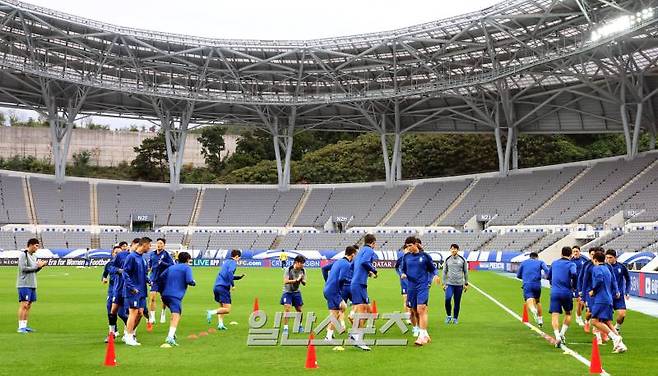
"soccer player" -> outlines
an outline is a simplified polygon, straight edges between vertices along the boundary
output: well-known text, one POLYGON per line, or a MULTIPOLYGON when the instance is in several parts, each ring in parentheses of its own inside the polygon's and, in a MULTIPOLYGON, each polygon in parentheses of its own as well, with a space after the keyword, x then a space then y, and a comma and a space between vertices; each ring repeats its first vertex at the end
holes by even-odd
POLYGON ((591 289, 591 280, 592 282, 591 270, 594 266, 593 259, 594 254, 599 253, 603 254, 604 252, 603 248, 599 247, 593 247, 589 249, 590 259, 584 263, 581 271, 578 276, 577 285, 578 297, 579 295, 584 303, 586 312, 585 317, 586 320, 584 326, 585 333, 590 331, 591 306, 590 297, 587 292, 591 289))
POLYGON ((212 315, 218 315, 218 324, 217 329, 222 330, 227 330, 227 327, 224 325, 223 320, 224 315, 229 314, 231 310, 231 296, 230 292, 234 285, 234 281, 242 279, 245 275, 236 276, 234 275, 237 267, 237 262, 241 257, 241 250, 232 250, 230 259, 225 260, 216 278, 213 291, 215 301, 219 304, 219 308, 215 310, 208 310, 206 318, 209 325, 212 321, 212 315))
MULTIPOLYGON (((572 261, 576 266, 577 275, 580 275, 583 267, 588 260, 589 259, 581 254, 581 248, 577 245, 572 246, 572 261)), ((582 316, 583 309, 585 305, 584 301, 576 290, 577 309, 576 313, 576 323, 581 327, 585 325, 582 316)))
POLYGON ((129 312, 127 324, 127 333, 125 343, 130 346, 140 346, 135 337, 135 331, 146 308, 147 286, 147 267, 143 255, 148 253, 151 248, 151 239, 146 236, 140 239, 137 249, 126 257, 123 267, 124 289, 124 303, 128 306, 129 312))
MULTIPOLYGON (((367 234, 364 238, 364 245, 359 251, 353 262, 354 264, 354 270, 350 286, 351 298, 355 308, 355 312, 361 314, 370 312, 369 299, 367 289, 367 282, 369 277, 377 278, 377 271, 373 264, 373 262, 376 256, 374 250, 376 246, 376 240, 375 236, 371 234, 367 234)), ((365 351, 370 351, 370 348, 364 344, 358 344, 361 339, 361 334, 357 333, 353 335, 353 340, 357 343, 356 347, 365 351)), ((362 320, 357 320, 356 324, 356 328, 360 328, 362 320)))
POLYGON ((413 325, 414 336, 417 336, 418 323, 415 316, 412 314, 411 310, 407 305, 408 279, 404 278, 401 278, 402 272, 402 261, 404 257, 408 251, 408 249, 405 244, 402 248, 402 255, 396 260, 395 269, 399 277, 401 292, 403 303, 404 310, 408 313, 410 318, 407 322, 413 325))
POLYGON ((429 290, 433 279, 439 284, 438 272, 430 256, 420 250, 419 245, 415 237, 411 236, 405 240, 405 248, 407 252, 403 257, 400 278, 408 280, 407 301, 407 306, 411 309, 412 313, 416 318, 419 328, 419 334, 415 344, 421 346, 430 342, 431 340, 427 331, 428 325, 428 314, 427 307, 429 300, 429 290))
POLYGON ((116 338, 117 332, 116 328, 118 319, 119 317, 124 323, 124 331, 123 342, 127 337, 127 329, 128 309, 124 302, 124 288, 123 267, 125 260, 130 253, 127 242, 123 241, 118 244, 121 249, 114 257, 109 268, 110 274, 114 282, 111 294, 111 308, 108 316, 109 328, 116 338))
POLYGON ((452 243, 450 249, 451 255, 446 258, 443 267, 443 288, 445 292, 445 305, 446 315, 445 324, 458 324, 462 294, 468 290, 468 264, 464 258, 459 253, 459 246, 452 243), (454 296, 454 310, 453 312, 451 302, 454 296))
POLYGON ((601 332, 609 336, 613 341, 613 353, 619 353, 625 352, 628 348, 623 344, 622 338, 612 325, 613 301, 614 298, 623 299, 614 282, 614 278, 609 268, 605 263, 605 256, 601 253, 595 253, 593 257, 594 266, 592 269, 592 277, 591 290, 587 293, 590 297, 591 306, 592 324, 595 327, 601 332))
POLYGON ((621 331, 621 327, 624 322, 626 314, 626 307, 625 300, 630 299, 630 289, 631 285, 630 276, 628 270, 624 264, 617 262, 617 254, 615 250, 610 249, 606 251, 606 256, 605 256, 607 264, 612 268, 612 274, 616 281, 619 292, 624 296, 613 297, 613 308, 617 315, 615 329, 619 334, 621 331))
MULTIPOLYGON (((333 265, 329 272, 328 276, 325 283, 323 294, 326 300, 330 314, 336 318, 336 320, 341 320, 341 315, 344 315, 347 306, 341 295, 341 286, 342 284, 341 277, 345 278, 350 268, 352 260, 357 253, 357 249, 349 245, 345 250, 344 257, 329 265, 333 265)), ((331 322, 327 329, 326 340, 333 340, 334 326, 331 322)), ((341 321, 341 325, 344 327, 344 321, 341 321)))
MULTIPOLYGON (((108 285, 107 297, 106 302, 106 306, 108 318, 109 330, 115 338, 118 334, 116 330, 116 316, 111 315, 113 300, 113 293, 117 278, 113 263, 114 259, 118 253, 122 251, 121 247, 118 245, 113 246, 112 253, 111 252, 112 259, 105 264, 104 269, 102 276, 102 283, 108 285)), ((107 336, 104 341, 107 343, 109 338, 107 336)))
POLYGON ((566 343, 566 339, 565 335, 571 321, 571 313, 573 309, 573 287, 577 278, 575 265, 571 260, 572 248, 567 246, 562 248, 561 253, 562 257, 552 263, 551 267, 548 274, 548 279, 551 285, 550 306, 551 319, 556 341, 555 345, 557 348, 566 343), (564 319, 561 329, 559 325, 559 316, 564 311, 564 319))
POLYGON ((34 331, 28 324, 29 312, 33 302, 37 301, 37 296, 36 292, 37 284, 36 274, 46 266, 48 262, 41 260, 37 260, 35 253, 39 248, 39 240, 35 238, 30 238, 27 243, 27 249, 19 254, 18 261, 18 266, 17 285, 19 306, 18 311, 18 333, 29 333, 34 331))
POLYGON ((541 293, 541 286, 542 270, 546 276, 548 274, 549 270, 545 263, 538 259, 538 255, 535 251, 530 253, 530 258, 522 262, 517 273, 517 278, 522 280, 523 296, 528 308, 531 312, 535 321, 541 329, 543 325, 542 308, 540 301, 541 293))
MULTIPOLYGON (((160 275, 170 266, 174 264, 174 261, 169 253, 165 248, 166 244, 166 240, 163 238, 158 238, 156 241, 156 248, 155 252, 151 252, 148 256, 150 273, 149 278, 151 282, 151 286, 148 299, 149 301, 149 318, 147 324, 147 331, 151 331, 152 327, 155 322, 156 296, 161 293, 162 286, 158 283, 160 275)), ((166 306, 163 301, 160 319, 160 323, 166 323, 166 306)))
POLYGON ((178 264, 172 266, 164 270, 159 277, 159 283, 162 288, 161 292, 162 300, 169 308, 171 312, 171 318, 169 330, 165 343, 171 346, 178 346, 176 339, 176 330, 181 318, 182 310, 182 301, 188 286, 195 286, 196 282, 193 278, 192 270, 188 264, 191 258, 190 254, 186 252, 180 252, 178 256, 178 264))
MULTIPOLYGON (((300 285, 306 285, 306 275, 303 267, 306 261, 305 257, 301 255, 297 255, 293 261, 293 265, 284 270, 283 281, 283 293, 279 303, 284 306, 284 313, 290 312, 293 306, 297 312, 302 312, 303 301, 300 289, 300 285)), ((288 333, 288 317, 283 317, 283 332, 288 333)), ((300 333, 304 330, 301 324, 298 330, 300 333)))

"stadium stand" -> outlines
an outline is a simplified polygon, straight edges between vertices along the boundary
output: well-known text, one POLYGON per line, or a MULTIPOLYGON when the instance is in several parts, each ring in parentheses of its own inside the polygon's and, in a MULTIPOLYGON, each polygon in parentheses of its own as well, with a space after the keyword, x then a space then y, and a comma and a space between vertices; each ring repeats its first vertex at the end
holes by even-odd
POLYGON ((210 188, 205 190, 197 225, 202 226, 285 226, 301 197, 303 193, 303 189, 292 189, 287 192, 281 192, 275 189, 259 188, 210 188))
POLYGON ((37 177, 29 177, 30 185, 38 224, 50 224, 65 225, 69 224, 78 225, 86 225, 90 224, 90 187, 88 182, 82 181, 75 181, 69 180, 62 184, 56 183, 54 179, 37 177))
POLYGON ((527 229, 525 230, 511 230, 497 236, 479 248, 479 250, 488 251, 505 251, 512 250, 525 251, 533 244, 537 242, 547 234, 542 231, 532 231, 527 229))
POLYGON ((293 249, 308 250, 312 249, 323 250, 328 249, 343 250, 348 246, 357 243, 363 236, 363 234, 341 233, 291 233, 293 232, 287 234, 279 245, 279 248, 284 249, 293 249))
POLYGON ((485 214, 495 217, 488 225, 510 225, 517 224, 551 197, 579 173, 582 171, 583 167, 567 167, 562 169, 544 170, 535 171, 528 173, 520 173, 504 177, 486 177, 479 180, 458 206, 441 221, 440 225, 451 226, 459 226, 464 224, 475 215, 485 214))
POLYGON ((555 231, 557 232, 550 233, 545 236, 535 243, 528 247, 527 252, 536 252, 538 253, 544 250, 550 246, 554 244, 568 235, 570 233, 567 231, 555 231))
POLYGON ((351 226, 376 226, 401 197, 407 187, 399 186, 388 189, 381 185, 376 186, 364 187, 329 188, 314 188, 311 192, 307 202, 296 222, 295 226, 308 226, 321 227, 331 217, 339 216, 348 218, 352 217, 351 226))
POLYGON ((466 179, 457 181, 441 182, 430 182, 422 183, 416 186, 411 194, 402 205, 386 223, 387 226, 429 226, 436 220, 438 216, 446 210, 450 205, 471 183, 473 179, 466 179))
POLYGON ((619 252, 631 252, 647 250, 651 246, 658 242, 658 228, 657 229, 631 231, 623 234, 609 241, 602 245, 604 249, 613 249, 619 252))
POLYGON ((175 192, 164 186, 127 184, 119 184, 99 183, 97 187, 99 223, 103 225, 125 225, 129 223, 131 214, 153 214, 155 218, 155 225, 160 226, 167 225, 188 226, 196 198, 197 188, 183 188, 175 192))
POLYGON ((624 160, 601 162, 596 164, 592 169, 582 176, 580 180, 561 195, 559 199, 535 213, 524 222, 528 224, 562 224, 574 222, 582 215, 611 195, 648 166, 656 160, 656 154, 651 154, 628 161, 624 160))
POLYGON ((580 219, 580 222, 585 223, 600 224, 618 212, 625 210, 631 210, 640 213, 631 219, 631 222, 650 222, 658 220, 658 161, 654 161, 650 168, 643 174, 603 204, 580 219))
POLYGON ((23 178, 2 173, 0 173, 0 224, 6 224, 10 223, 21 224, 25 224, 29 223, 27 205, 25 201, 23 182, 22 184, 23 178))

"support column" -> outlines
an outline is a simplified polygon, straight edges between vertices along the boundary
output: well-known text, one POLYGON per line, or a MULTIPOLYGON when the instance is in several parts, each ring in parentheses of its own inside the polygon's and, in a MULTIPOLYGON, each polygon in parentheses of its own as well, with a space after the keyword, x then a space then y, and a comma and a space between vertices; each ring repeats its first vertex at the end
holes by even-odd
POLYGON ((649 149, 653 151, 654 150, 656 149, 656 133, 654 132, 650 132, 650 138, 649 149))
POLYGON ((62 106, 58 105, 57 100, 51 89, 50 82, 42 79, 41 83, 42 95, 46 109, 45 113, 49 124, 50 132, 51 145, 55 170, 55 175, 57 183, 63 183, 66 175, 66 164, 69 151, 73 124, 86 98, 88 92, 88 88, 78 88, 73 96, 69 97, 66 106, 62 106))
POLYGON ((277 168, 278 186, 279 191, 287 191, 290 189, 291 173, 291 161, 293 142, 294 131, 296 116, 296 109, 294 106, 288 119, 288 126, 283 133, 279 125, 279 118, 275 116, 270 128, 273 136, 273 143, 277 168), (282 149, 284 154, 282 155, 282 149))
POLYGON ((194 102, 188 102, 179 115, 172 115, 170 110, 165 107, 162 101, 157 101, 154 108, 161 121, 161 127, 164 132, 170 179, 170 190, 176 190, 180 189, 180 177, 183 163, 186 141, 189 125, 194 109, 194 102))
POLYGON ((518 132, 514 132, 513 144, 512 155, 512 170, 518 170, 519 168, 519 164, 518 143, 518 132))
POLYGON ((506 175, 505 170, 504 154, 502 144, 502 137, 500 127, 496 127, 494 131, 495 138, 496 142, 496 147, 499 165, 499 172, 504 175, 506 175))
POLYGON ((633 136, 632 143, 632 158, 634 158, 638 155, 639 147, 639 139, 643 113, 643 103, 639 102, 637 105, 633 136))
POLYGON ((395 181, 402 181, 402 163, 401 126, 400 115, 399 100, 395 99, 394 107, 395 115, 394 113, 395 129, 395 136, 394 149, 396 153, 394 153, 395 173, 395 181))
POLYGON ((627 151, 626 156, 627 160, 632 158, 632 141, 630 131, 629 121, 625 103, 622 103, 620 107, 620 111, 625 139, 625 143, 627 151))
POLYGON ((380 130, 380 138, 384 163, 386 180, 386 186, 391 187, 395 185, 397 181, 401 180, 401 136, 400 132, 395 132, 392 148, 392 155, 389 159, 388 142, 389 142, 387 138, 390 134, 386 133, 386 115, 382 113, 382 124, 380 130))

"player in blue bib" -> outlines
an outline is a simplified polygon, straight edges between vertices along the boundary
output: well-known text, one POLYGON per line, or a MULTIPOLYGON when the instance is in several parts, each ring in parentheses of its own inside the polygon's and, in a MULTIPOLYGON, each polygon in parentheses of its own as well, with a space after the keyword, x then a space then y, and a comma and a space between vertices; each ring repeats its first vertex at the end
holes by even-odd
POLYGON ((235 276, 237 263, 241 257, 241 250, 231 250, 231 258, 224 261, 215 281, 213 292, 215 301, 219 304, 219 308, 215 310, 208 310, 206 316, 209 325, 212 321, 213 314, 218 316, 218 324, 217 329, 222 330, 227 330, 227 328, 224 324, 223 319, 224 315, 229 314, 231 311, 232 298, 231 300, 231 289, 234 288, 234 281, 242 279, 245 275, 235 276))
POLYGON ((182 313, 182 301, 185 295, 188 286, 195 286, 196 283, 193 277, 192 270, 188 263, 191 258, 190 254, 186 252, 181 252, 178 256, 178 264, 169 267, 163 271, 158 280, 162 288, 160 291, 163 301, 170 310, 171 314, 171 318, 169 330, 165 343, 171 346, 178 346, 175 335, 182 313))
POLYGON ((439 281, 438 272, 430 256, 421 250, 418 242, 414 236, 406 238, 404 247, 407 251, 402 260, 401 274, 400 278, 408 280, 407 305, 411 310, 412 316, 415 316, 419 327, 419 334, 415 344, 419 346, 423 346, 431 341, 427 331, 428 325, 428 313, 427 308, 429 301, 429 292, 431 284, 434 280, 438 285, 439 281))
POLYGON ((530 258, 522 262, 517 273, 517 278, 522 280, 523 298, 535 321, 539 327, 543 326, 542 308, 540 300, 541 296, 541 286, 542 272, 546 275, 548 275, 549 270, 545 263, 538 259, 538 254, 535 252, 530 252, 530 258))
MULTIPOLYGON (((347 306, 341 295, 341 284, 342 286, 341 276, 344 278, 347 274, 351 266, 351 262, 357 252, 356 247, 348 246, 345 251, 344 257, 334 262, 328 274, 323 291, 324 296, 327 301, 327 304, 330 314, 340 321, 343 328, 346 327, 342 318, 347 306)), ((330 323, 327 329, 327 333, 325 339, 332 340, 335 328, 333 323, 330 323)))
POLYGON ((627 348, 623 342, 622 338, 612 325, 613 305, 613 299, 621 296, 609 266, 605 264, 605 256, 601 253, 596 252, 593 257, 593 261, 591 289, 588 293, 590 297, 591 306, 592 324, 595 327, 601 332, 607 334, 613 341, 613 352, 620 353, 627 351, 627 348))

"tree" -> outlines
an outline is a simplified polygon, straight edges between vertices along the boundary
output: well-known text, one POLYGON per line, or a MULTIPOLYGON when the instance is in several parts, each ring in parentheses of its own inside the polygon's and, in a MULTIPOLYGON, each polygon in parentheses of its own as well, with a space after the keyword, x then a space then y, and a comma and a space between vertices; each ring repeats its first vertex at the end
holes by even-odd
POLYGON ((132 177, 141 180, 165 182, 168 177, 168 159, 166 149, 165 138, 164 133, 160 132, 156 137, 144 139, 139 147, 134 147, 134 150, 137 155, 131 163, 132 169, 132 177))
POLYGON ((223 168, 223 162, 221 154, 225 149, 225 144, 224 137, 226 130, 224 127, 215 125, 215 126, 206 127, 202 128, 201 134, 197 139, 202 146, 201 151, 207 166, 212 172, 219 173, 223 168))
POLYGON ((91 152, 88 150, 83 150, 73 154, 72 158, 73 160, 73 169, 75 175, 86 175, 88 171, 90 166, 91 156, 91 152))
POLYGON ((2 113, 0 110, 0 126, 4 126, 6 121, 7 120, 5 115, 3 111, 2 113))

